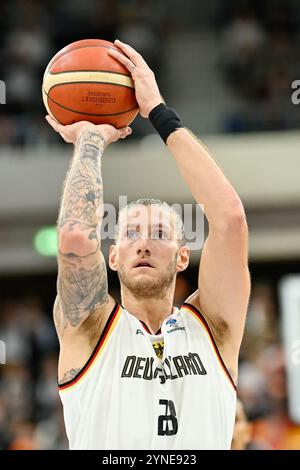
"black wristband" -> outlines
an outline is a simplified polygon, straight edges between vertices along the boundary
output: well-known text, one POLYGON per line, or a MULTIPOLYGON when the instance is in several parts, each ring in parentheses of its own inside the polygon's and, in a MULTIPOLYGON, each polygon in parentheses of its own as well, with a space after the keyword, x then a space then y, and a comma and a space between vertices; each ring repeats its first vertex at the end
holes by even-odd
POLYGON ((168 136, 172 133, 178 129, 184 127, 181 123, 180 118, 176 112, 176 111, 171 108, 167 107, 164 103, 161 103, 154 108, 149 114, 149 119, 156 130, 166 144, 168 136))

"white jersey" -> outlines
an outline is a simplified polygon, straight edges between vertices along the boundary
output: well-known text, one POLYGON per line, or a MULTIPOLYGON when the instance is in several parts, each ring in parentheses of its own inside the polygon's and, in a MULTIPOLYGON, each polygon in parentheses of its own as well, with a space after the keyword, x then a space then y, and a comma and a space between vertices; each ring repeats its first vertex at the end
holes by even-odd
POLYGON ((156 335, 151 334, 145 325, 121 306, 117 304, 111 314, 96 347, 89 360, 73 380, 59 386, 59 392, 63 405, 66 430, 69 441, 70 449, 124 450, 189 449, 230 449, 236 410, 236 389, 219 353, 208 325, 203 316, 195 307, 185 303, 180 309, 173 308, 172 314, 164 320, 161 329, 156 335))

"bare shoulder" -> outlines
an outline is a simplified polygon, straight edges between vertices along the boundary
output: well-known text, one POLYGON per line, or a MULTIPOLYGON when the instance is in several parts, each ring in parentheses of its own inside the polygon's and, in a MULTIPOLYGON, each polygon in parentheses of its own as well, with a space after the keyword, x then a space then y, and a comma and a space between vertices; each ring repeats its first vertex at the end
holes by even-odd
POLYGON ((56 329, 60 342, 74 336, 86 337, 87 340, 93 342, 95 337, 99 336, 104 328, 107 320, 113 309, 116 304, 116 302, 109 294, 105 303, 92 310, 85 320, 80 324, 78 328, 73 328, 72 324, 68 320, 64 314, 60 304, 60 299, 58 294, 53 305, 53 316, 56 329))
POLYGON ((116 304, 115 300, 110 295, 108 301, 99 308, 96 308, 79 327, 75 329, 70 325, 67 324, 67 320, 60 307, 59 298, 58 296, 55 301, 53 311, 54 320, 60 344, 59 362, 58 371, 59 382, 62 383, 72 379, 81 370, 88 360, 93 352, 98 342, 110 316, 116 304))

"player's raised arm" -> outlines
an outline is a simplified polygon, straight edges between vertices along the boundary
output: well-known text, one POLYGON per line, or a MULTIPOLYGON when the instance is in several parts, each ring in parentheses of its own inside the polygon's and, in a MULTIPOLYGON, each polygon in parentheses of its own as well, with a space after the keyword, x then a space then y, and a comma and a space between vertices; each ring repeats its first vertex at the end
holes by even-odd
POLYGON ((248 266, 248 231, 246 219, 242 202, 235 191, 202 143, 187 130, 183 128, 171 133, 167 140, 167 145, 175 159, 184 178, 197 202, 204 204, 204 211, 209 223, 209 233, 203 248, 199 269, 198 290, 188 301, 201 310, 209 322, 226 364, 231 369, 232 375, 237 376, 237 359, 242 338, 250 291, 250 280, 248 266))
MULTIPOLYGON (((106 265, 101 249, 100 229, 102 220, 103 204, 103 187, 101 171, 101 159, 105 148, 108 144, 126 136, 131 132, 129 128, 118 130, 108 125, 102 125, 96 126, 87 122, 81 122, 68 126, 63 126, 47 115, 48 121, 56 131, 60 133, 64 140, 75 145, 75 151, 65 183, 58 220, 58 294, 54 309, 54 318, 60 340, 73 335, 77 333, 81 325, 92 315, 99 317, 108 309, 112 309, 114 302, 110 297, 108 293, 106 265)), ((94 318, 96 323, 99 318, 94 318)))
MULTIPOLYGON (((237 357, 242 338, 250 291, 250 284, 248 266, 248 230, 242 202, 234 189, 202 143, 188 130, 183 127, 177 114, 172 110, 166 107, 161 96, 153 73, 139 53, 129 46, 116 40, 117 45, 127 57, 113 50, 109 53, 126 66, 131 73, 135 84, 136 96, 140 109, 140 114, 144 117, 149 117, 152 123, 163 139, 174 158, 190 190, 197 202, 204 205, 204 211, 209 223, 209 234, 202 251, 199 273, 199 289, 187 300, 201 310, 208 320, 226 364, 235 373, 237 369, 237 357)), ((202 111, 199 105, 199 116, 202 111)))

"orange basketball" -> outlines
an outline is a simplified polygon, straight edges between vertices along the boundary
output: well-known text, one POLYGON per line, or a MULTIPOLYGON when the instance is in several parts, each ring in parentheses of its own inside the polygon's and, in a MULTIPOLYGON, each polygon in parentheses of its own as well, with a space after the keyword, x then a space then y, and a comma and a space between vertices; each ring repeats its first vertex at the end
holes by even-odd
POLYGON ((138 112, 138 106, 135 98, 134 83, 128 70, 114 58, 108 54, 108 49, 113 48, 121 52, 114 44, 108 41, 93 39, 89 39, 71 43, 56 54, 49 63, 44 74, 42 90, 44 104, 49 114, 62 124, 70 124, 84 120, 97 124, 110 124, 117 128, 129 125, 134 119, 138 112))

